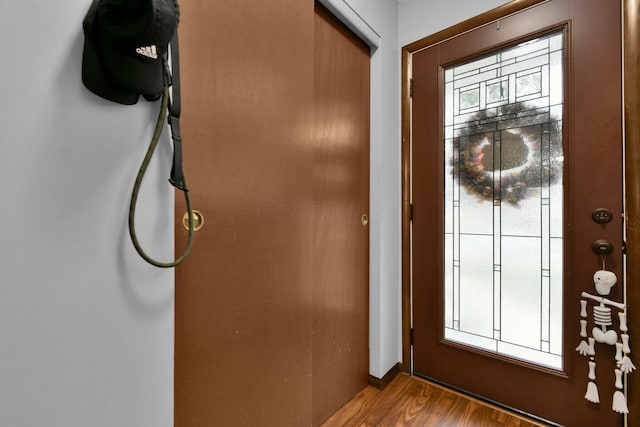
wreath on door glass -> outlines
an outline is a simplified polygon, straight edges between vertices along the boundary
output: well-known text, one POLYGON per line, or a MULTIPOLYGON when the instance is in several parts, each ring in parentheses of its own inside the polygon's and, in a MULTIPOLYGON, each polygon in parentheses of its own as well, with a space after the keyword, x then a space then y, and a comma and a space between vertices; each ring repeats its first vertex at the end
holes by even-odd
POLYGON ((551 118, 548 109, 537 109, 519 102, 477 112, 468 119, 467 126, 458 130, 454 140, 453 155, 450 161, 453 175, 466 190, 470 194, 477 196, 480 201, 493 201, 497 204, 503 201, 515 206, 526 197, 529 189, 542 186, 543 180, 551 184, 561 180, 563 155, 561 140, 562 136, 559 122, 551 118))

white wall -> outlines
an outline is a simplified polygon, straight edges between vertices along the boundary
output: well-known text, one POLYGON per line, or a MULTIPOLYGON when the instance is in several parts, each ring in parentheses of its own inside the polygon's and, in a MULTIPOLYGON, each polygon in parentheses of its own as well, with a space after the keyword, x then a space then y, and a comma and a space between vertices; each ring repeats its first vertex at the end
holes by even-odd
MULTIPOLYGON (((158 105, 118 106, 89 93, 81 84, 82 21, 90 0, 11 0, 0 2, 0 145, 0 170, 3 181, 0 194, 0 424, 13 427, 104 426, 160 427, 173 425, 173 272, 149 266, 134 253, 127 231, 128 205, 132 184, 152 132, 158 105)), ((172 192, 168 189, 169 154, 168 141, 165 137, 143 185, 137 221, 141 236, 150 253, 164 259, 173 255, 172 192)))
POLYGON ((399 4, 399 38, 400 46, 406 45, 463 21, 509 2, 504 0, 401 0, 399 4))

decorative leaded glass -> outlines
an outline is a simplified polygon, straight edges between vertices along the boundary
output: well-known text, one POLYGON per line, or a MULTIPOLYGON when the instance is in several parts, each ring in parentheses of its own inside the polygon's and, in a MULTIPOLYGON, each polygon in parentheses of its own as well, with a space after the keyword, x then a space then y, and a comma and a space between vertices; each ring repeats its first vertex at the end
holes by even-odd
POLYGON ((520 44, 444 70, 445 80, 445 176, 444 291, 445 339, 499 354, 562 370, 562 313, 563 199, 562 176, 563 160, 562 133, 563 91, 563 33, 555 33, 520 44))

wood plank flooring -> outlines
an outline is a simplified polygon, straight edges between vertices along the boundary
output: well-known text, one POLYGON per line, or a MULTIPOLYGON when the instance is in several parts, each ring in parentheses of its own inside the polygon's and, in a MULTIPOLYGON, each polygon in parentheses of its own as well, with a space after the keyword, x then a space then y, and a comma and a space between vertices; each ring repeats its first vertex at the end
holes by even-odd
POLYGON ((412 376, 400 374, 382 391, 371 386, 367 387, 324 423, 321 427, 375 427, 405 426, 436 427, 481 427, 498 426, 521 427, 540 427, 544 425, 512 413, 506 412, 493 406, 412 376))

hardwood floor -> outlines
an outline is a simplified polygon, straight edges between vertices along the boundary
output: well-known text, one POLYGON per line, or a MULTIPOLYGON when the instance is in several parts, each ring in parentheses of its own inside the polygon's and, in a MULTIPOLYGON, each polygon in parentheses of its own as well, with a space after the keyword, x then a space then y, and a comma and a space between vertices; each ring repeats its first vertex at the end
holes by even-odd
POLYGON ((449 390, 412 376, 400 374, 382 391, 369 385, 324 423, 321 427, 343 427, 356 426, 360 427, 409 426, 432 427, 481 427, 496 426, 525 427, 544 426, 536 422, 449 390))

